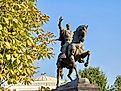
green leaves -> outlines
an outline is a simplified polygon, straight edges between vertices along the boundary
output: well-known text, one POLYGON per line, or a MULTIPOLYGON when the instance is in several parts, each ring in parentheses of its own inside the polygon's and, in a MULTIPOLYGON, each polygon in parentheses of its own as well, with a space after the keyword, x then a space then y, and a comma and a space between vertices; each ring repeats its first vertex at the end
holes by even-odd
POLYGON ((2 30, 2 25, 0 25, 0 30, 2 30))
POLYGON ((51 48, 51 44, 54 44, 55 42, 54 36, 53 33, 49 32, 45 32, 42 28, 43 25, 49 21, 49 16, 46 15, 41 13, 36 7, 34 3, 35 0, 15 0, 17 1, 9 0, 2 0, 0 3, 0 47, 0 75, 1 73, 0 78, 2 81, 6 81, 9 84, 15 84, 19 82, 26 83, 24 84, 29 84, 32 79, 31 78, 36 72, 36 67, 32 64, 36 61, 34 60, 39 60, 53 57, 53 48, 51 48))
POLYGON ((8 24, 9 24, 9 22, 8 18, 5 17, 3 18, 5 23, 8 24))
POLYGON ((10 50, 10 46, 11 47, 9 42, 5 42, 5 44, 8 50, 9 48, 10 50))
POLYGON ((11 58, 10 54, 6 54, 7 61, 8 60, 12 59, 11 58))
POLYGON ((18 20, 15 18, 12 20, 16 23, 18 23, 18 20))
POLYGON ((115 82, 114 83, 114 87, 115 91, 121 91, 121 75, 119 75, 118 77, 117 75, 115 82))

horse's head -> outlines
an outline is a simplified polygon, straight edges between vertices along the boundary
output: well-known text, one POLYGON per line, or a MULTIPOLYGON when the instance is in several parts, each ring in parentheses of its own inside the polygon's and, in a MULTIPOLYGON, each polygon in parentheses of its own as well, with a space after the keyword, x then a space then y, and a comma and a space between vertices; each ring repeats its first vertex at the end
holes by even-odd
POLYGON ((87 32, 88 26, 89 25, 80 25, 77 29, 76 31, 83 31, 87 32))
POLYGON ((83 42, 85 37, 86 37, 87 29, 88 29, 88 25, 80 25, 76 30, 74 33, 73 39, 73 43, 74 42, 80 43, 80 41, 83 42))

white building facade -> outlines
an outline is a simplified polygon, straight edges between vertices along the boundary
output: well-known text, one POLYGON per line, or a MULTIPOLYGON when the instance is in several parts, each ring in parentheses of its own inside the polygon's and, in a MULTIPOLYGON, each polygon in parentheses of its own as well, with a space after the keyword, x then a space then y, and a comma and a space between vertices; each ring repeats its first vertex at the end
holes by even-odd
MULTIPOLYGON (((37 78, 33 81, 32 81, 30 85, 17 84, 15 85, 5 85, 5 88, 7 88, 11 91, 45 91, 42 89, 46 89, 45 88, 49 90, 57 88, 56 87, 57 79, 53 77, 47 76, 41 76, 37 78)), ((61 83, 63 82, 62 80, 61 83)))

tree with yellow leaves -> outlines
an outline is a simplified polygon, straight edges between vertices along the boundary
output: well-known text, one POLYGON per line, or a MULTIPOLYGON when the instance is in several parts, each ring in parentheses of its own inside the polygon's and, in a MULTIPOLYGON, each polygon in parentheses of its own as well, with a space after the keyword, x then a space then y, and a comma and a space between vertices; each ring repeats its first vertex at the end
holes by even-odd
POLYGON ((45 32, 42 28, 43 25, 49 20, 49 16, 46 15, 41 13, 37 8, 36 5, 36 0, 0 0, 0 77, 1 85, 3 82, 7 82, 9 84, 15 84, 19 82, 26 84, 29 84, 32 79, 31 77, 36 73, 36 67, 32 64, 36 61, 35 60, 45 59, 43 58, 49 58, 53 57, 53 47, 52 49, 49 45, 54 43, 54 37, 53 33, 49 32, 45 32))

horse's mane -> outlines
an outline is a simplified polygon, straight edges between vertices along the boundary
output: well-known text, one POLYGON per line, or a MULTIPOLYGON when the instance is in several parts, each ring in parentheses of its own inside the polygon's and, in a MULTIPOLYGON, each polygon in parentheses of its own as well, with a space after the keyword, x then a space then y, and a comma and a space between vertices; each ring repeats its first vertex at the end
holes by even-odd
POLYGON ((79 43, 78 34, 77 28, 76 31, 72 32, 74 33, 72 43, 79 43))
POLYGON ((76 29, 77 30, 72 33, 74 33, 72 43, 79 43, 80 41, 78 37, 79 37, 79 31, 83 29, 81 29, 82 25, 81 25, 76 29))
POLYGON ((72 43, 80 43, 79 36, 80 36, 79 33, 83 28, 86 28, 87 30, 88 25, 81 25, 77 27, 79 28, 75 29, 77 30, 72 33, 74 33, 72 43))

